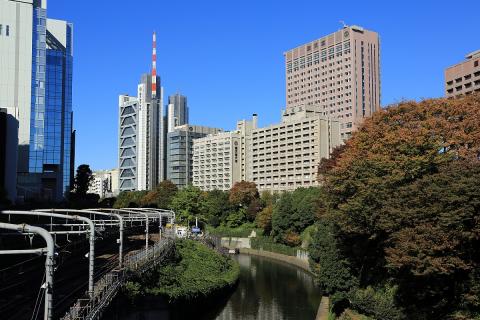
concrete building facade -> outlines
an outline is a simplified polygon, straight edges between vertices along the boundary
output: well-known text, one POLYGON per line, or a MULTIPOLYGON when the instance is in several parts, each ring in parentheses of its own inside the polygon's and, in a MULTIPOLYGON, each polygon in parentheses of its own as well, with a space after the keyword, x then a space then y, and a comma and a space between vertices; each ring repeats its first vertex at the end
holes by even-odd
POLYGON ((102 198, 112 197, 118 195, 119 191, 118 186, 118 169, 114 169, 110 170, 106 170, 98 171, 93 172, 93 179, 90 183, 89 188, 89 193, 93 193, 97 194, 102 198))
POLYGON ((30 199, 49 201, 62 201, 66 192, 70 191, 72 174, 71 157, 75 150, 71 140, 73 132, 72 125, 73 114, 72 110, 73 26, 66 21, 47 19, 47 8, 45 0, 30 1, 1 0, 0 5, 0 66, 0 108, 4 108, 18 119, 17 193, 19 200, 30 199))
POLYGON ((167 138, 167 179, 174 183, 179 189, 193 183, 193 144, 195 139, 203 138, 210 134, 214 134, 222 131, 221 129, 185 124, 174 128, 174 131, 168 133, 167 138))
POLYGON ((330 118, 337 118, 340 123, 340 133, 343 140, 348 139, 353 131, 368 117, 381 108, 380 101, 380 46, 379 37, 376 32, 366 30, 357 26, 345 26, 341 30, 290 50, 284 53, 286 78, 286 108, 288 113, 290 108, 300 106, 315 106, 318 112, 330 118))
POLYGON ((237 128, 233 131, 211 134, 205 137, 194 140, 193 145, 193 185, 198 187, 205 191, 214 190, 229 190, 233 186, 235 182, 246 180, 248 172, 247 158, 248 142, 253 129, 255 129, 257 124, 255 115, 251 121, 244 120, 237 122, 237 128))
POLYGON ((138 87, 138 101, 139 105, 138 114, 137 139, 137 190, 150 190, 156 187, 159 182, 165 179, 165 167, 164 162, 166 157, 164 147, 165 143, 163 97, 163 89, 160 84, 160 77, 157 76, 156 84, 157 88, 158 96, 153 96, 152 89, 151 75, 142 75, 142 80, 138 87))
POLYGON ((445 96, 450 97, 473 94, 475 92, 480 92, 480 50, 467 54, 465 58, 466 60, 458 64, 448 67, 445 71, 445 96))
POLYGON ((339 120, 326 117, 314 106, 290 107, 283 115, 281 123, 262 128, 252 130, 247 163, 249 167, 248 181, 256 182, 259 191, 290 191, 300 187, 317 186, 318 166, 322 158, 328 158, 333 148, 341 144, 339 120))
POLYGON ((163 103, 163 90, 160 77, 156 73, 156 36, 154 32, 153 37, 152 73, 142 75, 141 80, 137 88, 137 96, 133 97, 126 95, 119 95, 119 191, 152 190, 160 181, 165 180, 166 172, 165 163, 166 159, 165 140, 166 133, 163 103))
POLYGON ((141 83, 138 86, 137 97, 133 97, 126 95, 120 95, 119 100, 119 191, 147 190, 151 190, 161 181, 165 179, 164 172, 165 168, 164 164, 165 156, 163 147, 165 139, 163 115, 163 89, 160 84, 160 77, 157 76, 157 89, 161 97, 155 98, 152 97, 150 75, 142 75, 141 83))

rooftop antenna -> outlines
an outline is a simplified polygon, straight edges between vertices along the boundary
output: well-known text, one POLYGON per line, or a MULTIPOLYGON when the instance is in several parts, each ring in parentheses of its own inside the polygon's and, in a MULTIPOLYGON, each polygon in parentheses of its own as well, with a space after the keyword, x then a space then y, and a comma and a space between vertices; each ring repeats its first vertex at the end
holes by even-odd
POLYGON ((156 34, 157 33, 153 32, 153 39, 152 58, 152 73, 151 71, 152 79, 152 98, 155 99, 156 97, 157 92, 156 79, 156 34))
POLYGON ((349 26, 342 20, 338 21, 343 25, 343 28, 347 28, 349 26))

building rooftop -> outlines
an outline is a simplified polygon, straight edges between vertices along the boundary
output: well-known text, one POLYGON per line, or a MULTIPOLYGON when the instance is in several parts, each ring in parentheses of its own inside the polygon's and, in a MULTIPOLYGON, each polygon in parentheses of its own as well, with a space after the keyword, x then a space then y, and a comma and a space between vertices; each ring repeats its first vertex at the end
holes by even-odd
POLYGON ((472 58, 480 56, 480 50, 476 50, 476 51, 470 53, 465 56, 466 59, 469 60, 467 59, 472 59, 472 58))
POLYGON ((465 58, 466 60, 463 61, 450 66, 445 69, 448 70, 456 67, 463 64, 464 63, 474 58, 480 57, 480 50, 476 50, 466 55, 465 58))

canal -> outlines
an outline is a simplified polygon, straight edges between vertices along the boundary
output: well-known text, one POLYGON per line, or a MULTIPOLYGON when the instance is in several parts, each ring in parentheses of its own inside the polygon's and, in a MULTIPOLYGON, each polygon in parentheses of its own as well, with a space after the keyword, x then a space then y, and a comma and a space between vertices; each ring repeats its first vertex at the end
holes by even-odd
POLYGON ((237 286, 230 292, 221 294, 212 301, 199 303, 194 305, 190 304, 177 306, 169 305, 160 299, 154 297, 144 298, 141 304, 134 307, 125 307, 126 303, 117 302, 113 304, 111 310, 105 315, 104 319, 126 320, 174 320, 187 319, 210 320, 248 320, 252 319, 279 320, 311 320, 315 319, 321 297, 321 293, 314 284, 312 276, 308 273, 296 267, 267 258, 240 254, 234 257, 240 264, 240 278, 237 286))

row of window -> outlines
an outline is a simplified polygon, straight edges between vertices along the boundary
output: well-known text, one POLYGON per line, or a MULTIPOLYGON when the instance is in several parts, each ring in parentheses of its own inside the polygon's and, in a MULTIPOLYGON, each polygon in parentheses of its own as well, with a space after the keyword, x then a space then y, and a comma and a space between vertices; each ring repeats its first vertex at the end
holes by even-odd
MULTIPOLYGON (((462 77, 456 78, 455 81, 456 84, 460 83, 463 81, 468 81, 472 78, 472 74, 469 74, 462 77)), ((478 72, 473 73, 473 77, 480 77, 480 71, 476 71, 478 72)), ((454 83, 453 79, 447 82, 448 87, 449 86, 452 86, 454 83)), ((478 61, 474 61, 477 63, 478 63, 478 61)), ((478 67, 478 64, 477 65, 478 67)))
MULTIPOLYGON (((323 62, 327 61, 327 49, 324 49, 320 52, 318 51, 299 58, 296 58, 291 61, 287 63, 287 73, 291 73, 293 71, 297 71, 306 67, 312 66, 312 64, 317 64, 321 61, 323 62)), ((328 49, 328 60, 332 60, 335 56, 338 57, 343 56, 341 55, 350 53, 350 41, 345 41, 343 45, 341 44, 336 45, 335 47, 333 46, 328 49)))

